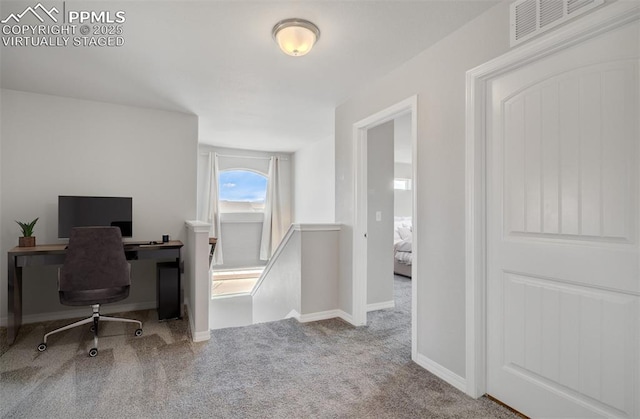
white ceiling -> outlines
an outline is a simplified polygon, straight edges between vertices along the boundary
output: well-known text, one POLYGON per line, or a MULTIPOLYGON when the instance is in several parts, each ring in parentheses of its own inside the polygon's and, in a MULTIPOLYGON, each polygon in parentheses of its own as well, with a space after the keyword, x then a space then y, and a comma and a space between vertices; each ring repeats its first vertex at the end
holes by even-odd
MULTIPOLYGON (((66 10, 124 10, 127 22, 123 23, 125 46, 116 48, 100 47, 2 47, 0 54, 1 88, 193 113, 199 116, 199 142, 218 146, 275 151, 294 151, 308 143, 333 135, 334 108, 368 82, 385 74, 494 5, 497 1, 474 0, 372 1, 127 1, 123 2, 65 1, 66 10), (271 36, 271 29, 278 20, 293 17, 306 18, 319 26, 322 36, 311 53, 303 57, 289 57, 279 51, 271 36)), ((0 1, 0 16, 4 19, 11 12, 21 12, 27 5, 36 5, 37 1, 4 1, 0 1)), ((45 1, 47 7, 63 2, 45 1)))

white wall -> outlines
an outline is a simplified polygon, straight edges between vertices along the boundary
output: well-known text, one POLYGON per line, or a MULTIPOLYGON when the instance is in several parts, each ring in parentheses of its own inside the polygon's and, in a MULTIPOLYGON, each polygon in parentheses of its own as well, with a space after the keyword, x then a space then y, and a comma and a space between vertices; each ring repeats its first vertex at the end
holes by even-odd
MULTIPOLYGON (((412 155, 411 132, 411 112, 394 119, 394 161, 395 159, 394 174, 394 178, 412 179, 413 175, 412 170, 412 155)), ((413 198, 413 194, 412 190, 394 190, 394 215, 404 217, 412 216, 413 209, 412 204, 413 198)))
POLYGON ((295 160, 294 169, 294 223, 332 223, 335 218, 335 165, 334 154, 335 144, 333 136, 308 145, 297 151, 294 156, 295 160))
POLYGON ((263 277, 262 281, 253 292, 253 323, 259 323, 283 319, 293 310, 300 313, 301 295, 301 236, 298 231, 291 231, 292 234, 272 261, 263 277))
POLYGON ((413 95, 418 94, 417 211, 415 217, 420 219, 418 267, 419 273, 417 280, 418 354, 462 377, 465 375, 465 203, 465 72, 507 51, 509 27, 508 11, 510 2, 504 1, 384 77, 368 85, 336 109, 336 221, 343 224, 340 243, 341 251, 339 296, 341 309, 352 314, 352 238, 354 221, 353 124, 413 95))
POLYGON ((300 315, 309 315, 336 310, 338 301, 337 295, 339 250, 338 243, 338 235, 339 227, 335 225, 301 225, 301 294, 300 315))
POLYGON ((247 293, 243 295, 234 295, 218 297, 210 300, 209 319, 209 323, 212 330, 233 327, 241 327, 253 324, 253 297, 247 293))
MULTIPOLYGON (((280 320, 294 311, 301 316, 300 321, 311 321, 335 317, 342 314, 337 312, 337 293, 339 249, 338 238, 339 226, 335 224, 294 224, 285 239, 289 237, 270 262, 261 282, 253 292, 253 323, 280 320)), ((218 298, 211 301, 216 303, 218 298)))
MULTIPOLYGON (((413 190, 394 190, 394 215, 404 217, 412 216, 413 206, 412 208, 413 194, 413 190)), ((412 179, 412 168, 411 164, 401 163, 395 163, 394 168, 394 178, 412 179)))
POLYGON ((230 269, 262 266, 266 265, 266 261, 260 260, 260 247, 262 232, 263 213, 251 214, 253 221, 234 222, 225 220, 226 217, 222 216, 222 237, 216 244, 222 246, 223 252, 223 264, 214 266, 217 269, 230 269))
POLYGON ((379 308, 381 303, 393 303, 393 237, 394 195, 393 188, 394 166, 394 120, 370 129, 367 133, 367 274, 367 306, 379 308), (379 212, 380 220, 376 217, 379 212))
POLYGON ((209 268, 209 224, 198 221, 185 221, 187 236, 185 243, 183 259, 184 265, 183 283, 185 304, 187 305, 192 339, 196 341, 208 340, 210 336, 210 311, 209 307, 211 286, 208 274, 209 268))
MULTIPOLYGON (((40 217, 34 232, 39 244, 60 242, 57 237, 57 195, 133 196, 133 216, 134 240, 160 239, 163 232, 184 241, 186 236, 184 221, 196 216, 196 190, 197 116, 185 114, 7 90, 2 90, 1 117, 1 222, 0 241, 3 255, 17 244, 18 230, 13 220, 29 220, 40 217)), ((28 316, 65 310, 59 303, 56 288, 56 266, 24 269, 24 315, 28 316)), ((155 299, 155 264, 141 261, 133 264, 131 293, 126 303, 153 303, 155 299)), ((3 319, 7 316, 7 290, 6 262, 4 256, 0 283, 0 306, 3 319)))
POLYGON ((411 164, 412 158, 411 127, 411 112, 399 116, 394 119, 394 158, 396 163, 400 163, 411 164))

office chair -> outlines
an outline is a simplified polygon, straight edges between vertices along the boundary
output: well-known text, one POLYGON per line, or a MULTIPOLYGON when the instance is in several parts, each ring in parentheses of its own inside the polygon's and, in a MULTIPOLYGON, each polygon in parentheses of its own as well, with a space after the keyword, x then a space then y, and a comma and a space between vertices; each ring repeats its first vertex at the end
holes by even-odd
POLYGON ((91 329, 94 334, 94 345, 89 351, 89 356, 94 357, 98 354, 98 333, 100 321, 112 321, 136 323, 140 326, 135 332, 135 336, 142 336, 142 323, 137 320, 100 316, 99 309, 101 304, 117 302, 128 297, 130 286, 130 265, 126 259, 120 229, 116 227, 77 227, 72 229, 64 263, 58 273, 58 285, 60 302, 64 305, 75 306, 91 305, 93 309, 93 316, 44 334, 43 342, 37 347, 40 352, 47 350, 47 339, 50 335, 82 325, 92 323, 91 329))

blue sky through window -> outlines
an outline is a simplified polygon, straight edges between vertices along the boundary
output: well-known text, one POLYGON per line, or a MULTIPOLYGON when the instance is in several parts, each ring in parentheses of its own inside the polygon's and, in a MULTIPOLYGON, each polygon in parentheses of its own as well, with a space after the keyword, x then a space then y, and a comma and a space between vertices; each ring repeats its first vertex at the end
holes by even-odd
POLYGON ((259 202, 264 203, 266 195, 267 181, 266 177, 257 173, 245 170, 229 170, 220 172, 219 181, 219 199, 223 201, 248 202, 259 202))

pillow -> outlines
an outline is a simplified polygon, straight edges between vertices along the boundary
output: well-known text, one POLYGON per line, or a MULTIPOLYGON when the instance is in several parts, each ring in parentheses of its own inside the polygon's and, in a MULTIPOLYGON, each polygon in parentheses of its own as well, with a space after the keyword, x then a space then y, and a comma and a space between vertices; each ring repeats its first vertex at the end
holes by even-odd
POLYGON ((412 233, 410 228, 406 227, 398 227, 397 230, 399 236, 401 240, 405 240, 413 238, 412 237, 412 233))

